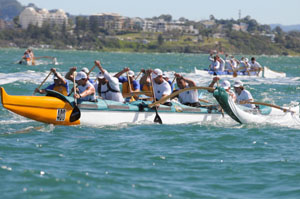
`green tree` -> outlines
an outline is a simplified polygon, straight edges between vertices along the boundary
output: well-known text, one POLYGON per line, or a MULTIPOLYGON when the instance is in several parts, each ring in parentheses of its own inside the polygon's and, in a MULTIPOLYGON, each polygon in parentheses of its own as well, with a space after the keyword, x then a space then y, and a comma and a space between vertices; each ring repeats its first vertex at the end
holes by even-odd
POLYGON ((167 22, 171 22, 172 20, 172 16, 168 14, 165 14, 161 15, 157 18, 162 19, 167 22))
POLYGON ((90 28, 91 32, 95 34, 95 35, 99 33, 100 30, 99 25, 96 20, 90 20, 90 28))
POLYGON ((161 35, 163 34, 159 34, 157 40, 159 46, 161 46, 163 44, 164 40, 163 36, 161 35))

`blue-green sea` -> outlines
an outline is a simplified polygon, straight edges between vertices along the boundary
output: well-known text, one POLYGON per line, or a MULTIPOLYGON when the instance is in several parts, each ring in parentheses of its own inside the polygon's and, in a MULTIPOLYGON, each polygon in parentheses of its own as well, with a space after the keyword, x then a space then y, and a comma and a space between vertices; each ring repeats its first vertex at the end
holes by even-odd
MULTIPOLYGON (((116 126, 53 126, 29 120, 8 111, 0 104, 0 198, 6 199, 13 198, 65 199, 72 198, 158 198, 233 199, 251 199, 255 198, 268 199, 280 198, 285 199, 300 199, 300 127, 285 125, 245 125, 214 122, 177 125, 124 124, 116 126)), ((47 75, 52 66, 64 75, 72 66, 93 68, 94 60, 100 60, 104 68, 113 74, 128 66, 138 74, 141 68, 160 68, 168 73, 171 80, 175 71, 195 81, 198 86, 206 86, 211 82, 211 77, 201 77, 194 73, 194 66, 201 70, 209 66, 208 55, 192 54, 153 54, 131 53, 109 53, 85 51, 34 50, 35 56, 52 56, 57 58, 58 65, 53 66, 50 60, 44 59, 36 66, 16 65, 26 49, 0 49, 0 86, 5 88, 8 94, 17 95, 31 95, 47 75)), ((300 57, 256 56, 261 65, 268 66, 273 70, 287 73, 287 77, 279 79, 255 78, 240 78, 252 94, 255 100, 282 106, 300 102, 300 57)), ((210 93, 202 91, 201 96, 208 100, 214 101, 210 93)), ((43 86, 47 86, 53 81, 50 77, 43 86)), ((93 78, 99 70, 95 69, 91 74, 93 78)), ((232 84, 235 79, 227 78, 232 84)), ((250 59, 252 55, 243 55, 250 59)), ((235 57, 241 58, 242 54, 235 57)))

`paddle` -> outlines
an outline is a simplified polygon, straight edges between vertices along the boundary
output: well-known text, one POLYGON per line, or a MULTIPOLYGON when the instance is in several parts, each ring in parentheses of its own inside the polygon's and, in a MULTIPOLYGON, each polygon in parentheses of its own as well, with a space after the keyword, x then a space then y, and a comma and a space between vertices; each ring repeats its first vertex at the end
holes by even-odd
MULTIPOLYGON (((38 89, 40 89, 42 85, 43 85, 50 75, 51 75, 52 71, 49 72, 49 73, 39 86, 38 89)), ((34 90, 33 95, 35 95, 36 91, 35 92, 34 90)))
POLYGON ((237 72, 238 71, 234 70, 233 75, 234 78, 237 77, 237 72))
POLYGON ((75 70, 73 73, 73 85, 74 95, 74 99, 75 105, 70 116, 70 122, 73 122, 79 119, 81 115, 81 113, 77 105, 77 98, 75 98, 76 92, 76 86, 75 82, 76 72, 75 70))
POLYGON ((198 97, 198 101, 206 103, 210 103, 210 104, 212 103, 206 100, 202 99, 202 93, 203 92, 199 93, 198 97))
POLYGON ((22 59, 16 62, 16 64, 22 64, 24 59, 22 57, 22 59))
POLYGON ((142 72, 141 70, 137 76, 136 77, 135 79, 136 81, 141 74, 142 72))
POLYGON ((33 130, 39 130, 43 128, 45 126, 41 126, 33 127, 32 126, 30 127, 24 128, 24 129, 12 132, 7 132, 0 135, 3 136, 1 135, 6 135, 21 134, 28 133, 32 131, 33 130))
MULTIPOLYGON (((233 73, 233 77, 237 77, 238 76, 237 72, 243 70, 243 69, 247 69, 247 67, 241 67, 237 69, 232 71, 233 73)), ((257 72, 257 70, 246 70, 246 71, 250 77, 250 74, 251 76, 250 72, 257 72)), ((257 74, 258 77, 260 71, 262 70, 260 68, 259 71, 257 74)))
POLYGON ((75 81, 76 75, 76 71, 74 71, 73 74, 73 85, 74 99, 76 107, 77 105, 77 98, 75 98, 76 92, 76 85, 75 81))
MULTIPOLYGON (((87 74, 88 77, 89 75, 92 71, 93 71, 96 66, 95 64, 87 74)), ((74 92, 72 91, 71 91, 68 96, 72 96, 70 95, 74 92)), ((75 78, 75 76, 72 77, 75 78)))
POLYGON ((282 110, 284 112, 288 112, 295 113, 294 111, 278 106, 279 105, 270 104, 262 102, 253 102, 241 101, 240 104, 251 104, 262 105, 271 107, 282 110))
POLYGON ((198 100, 205 103, 212 103, 206 100, 202 99, 199 98, 198 100))
POLYGON ((90 70, 87 75, 88 77, 92 71, 93 71, 96 66, 95 64, 90 70))
POLYGON ((34 57, 33 59, 38 60, 36 59, 46 58, 51 59, 55 59, 55 57, 49 56, 42 56, 38 57, 34 57))
MULTIPOLYGON (((155 106, 155 108, 156 115, 154 119, 154 123, 157 123, 162 124, 162 121, 159 115, 158 116, 157 106, 155 106)), ((152 89, 154 101, 154 104, 156 105, 155 103, 157 102, 156 99, 154 89, 153 83, 152 74, 150 74, 150 80, 152 85, 152 89)), ((152 107, 150 107, 151 109, 154 105, 152 107)))
POLYGON ((150 108, 158 104, 164 103, 167 99, 172 98, 183 92, 190 90, 199 89, 207 90, 212 91, 216 90, 215 89, 211 87, 188 87, 190 88, 181 89, 175 92, 174 92, 170 95, 164 97, 159 100, 154 102, 154 103, 148 105, 150 108))
POLYGON ((233 72, 233 77, 237 77, 238 76, 237 72, 241 70, 247 68, 245 67, 240 67, 240 68, 229 70, 227 71, 229 72, 233 72))
POLYGON ((173 84, 176 79, 176 75, 173 79, 171 84, 173 84))
MULTIPOLYGON (((126 74, 127 72, 127 78, 129 90, 130 93, 132 93, 131 83, 130 80, 129 75, 127 70, 126 74)), ((135 101, 135 99, 132 95, 129 102, 135 101)))

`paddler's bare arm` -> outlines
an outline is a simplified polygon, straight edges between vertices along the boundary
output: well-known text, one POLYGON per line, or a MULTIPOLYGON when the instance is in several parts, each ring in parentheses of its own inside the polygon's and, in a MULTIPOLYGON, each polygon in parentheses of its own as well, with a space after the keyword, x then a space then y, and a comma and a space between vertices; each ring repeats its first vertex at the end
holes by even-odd
MULTIPOLYGON (((218 77, 214 77, 211 83, 210 83, 209 87, 213 88, 215 83, 219 81, 221 79, 218 77)), ((209 90, 208 90, 208 92, 214 92, 209 90)))
POLYGON ((118 78, 124 73, 129 71, 130 69, 127 67, 126 66, 123 70, 114 75, 114 77, 118 78))
POLYGON ((67 84, 66 80, 58 73, 57 74, 56 68, 51 68, 51 72, 61 81, 64 83, 62 84, 67 84))
POLYGON ((65 78, 73 82, 74 77, 73 76, 74 71, 78 70, 77 69, 77 67, 71 67, 69 71, 66 73, 65 78))
POLYGON ((106 74, 104 73, 106 72, 101 65, 101 62, 98 60, 97 60, 94 62, 97 67, 98 67, 102 74, 106 74))
POLYGON ((147 85, 151 84, 150 77, 152 70, 150 69, 146 71, 144 69, 140 70, 145 73, 145 75, 141 77, 140 82, 140 84, 147 85))
POLYGON ((75 99, 76 98, 78 99, 83 98, 87 96, 95 93, 95 88, 92 86, 91 86, 86 89, 86 90, 79 94, 80 93, 76 93, 75 95, 75 99))

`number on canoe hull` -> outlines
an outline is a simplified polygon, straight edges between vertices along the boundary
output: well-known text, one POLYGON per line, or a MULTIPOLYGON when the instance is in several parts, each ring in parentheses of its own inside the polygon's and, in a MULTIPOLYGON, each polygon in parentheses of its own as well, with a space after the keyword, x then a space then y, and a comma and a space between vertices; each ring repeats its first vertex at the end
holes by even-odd
POLYGON ((57 109, 57 114, 56 121, 65 121, 66 113, 66 109, 57 109))

